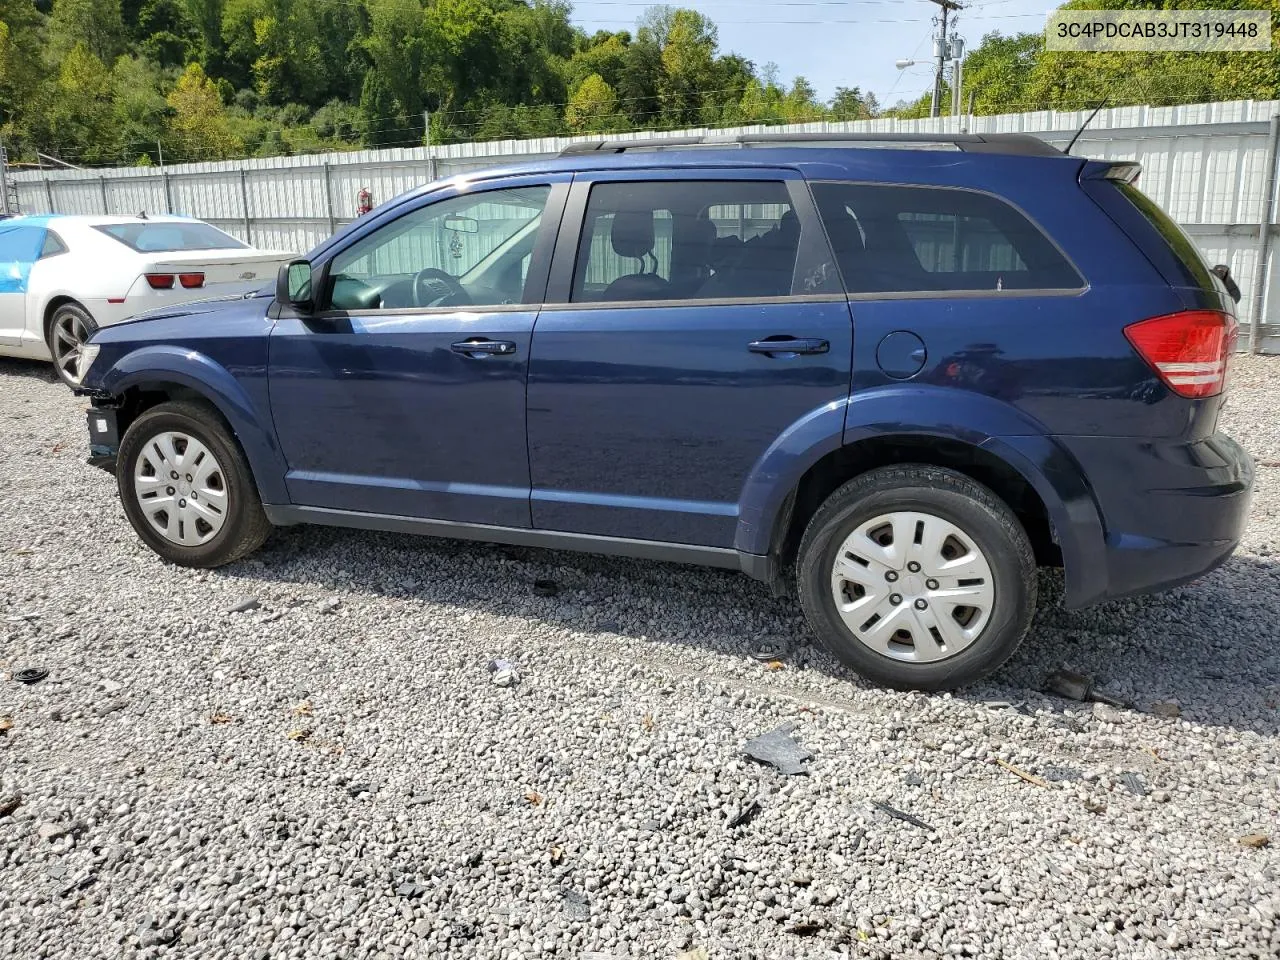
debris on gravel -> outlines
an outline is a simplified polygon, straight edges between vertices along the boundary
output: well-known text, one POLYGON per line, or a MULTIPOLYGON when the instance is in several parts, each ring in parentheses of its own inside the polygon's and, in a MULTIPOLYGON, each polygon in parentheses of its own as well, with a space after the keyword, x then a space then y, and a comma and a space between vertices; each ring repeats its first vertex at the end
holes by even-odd
POLYGON ((808 774, 805 762, 813 757, 812 753, 797 742, 791 735, 796 725, 792 723, 786 723, 764 734, 747 741, 742 748, 743 755, 758 762, 772 766, 784 775, 808 774))
MULTIPOLYGON (((282 528, 257 555, 217 571, 167 566, 140 544, 123 516, 113 478, 85 463, 83 404, 52 378, 48 365, 0 360, 0 671, 38 664, 51 672, 41 684, 0 683, 0 714, 15 721, 0 742, 0 956, 17 960, 339 958, 804 960, 821 957, 1184 958, 1234 960, 1280 956, 1280 644, 1280 468, 1259 466, 1251 520, 1237 554, 1218 570, 1176 591, 1069 612, 1047 600, 1023 646, 991 681, 950 695, 905 693, 871 687, 813 645, 794 604, 739 574, 656 563, 321 528, 282 528), (743 743, 786 723, 804 746, 812 776, 785 776, 742 755, 743 743), (1095 680, 1107 693, 1145 707, 1103 723, 1090 702, 1043 693, 1044 679, 1061 668, 1095 680), (765 670, 751 658, 765 637, 785 642, 786 670, 765 670), (487 684, 484 665, 501 658, 521 667, 515 691, 487 684), (995 755, 1052 785, 1038 790, 990 762, 995 755), (890 819, 876 800, 917 819, 928 829, 890 819), (761 810, 732 829, 725 825, 756 799, 761 810), (1181 716, 1159 716, 1145 706, 1176 702, 1181 716), (1150 794, 1131 793, 1122 775, 1136 774, 1150 794), (530 591, 543 578, 559 585, 552 597, 530 591), (261 609, 225 615, 249 596, 261 609)), ((1222 425, 1263 461, 1280 462, 1280 360, 1238 357, 1222 425)), ((1042 595, 1061 595, 1059 579, 1043 575, 1042 595)))

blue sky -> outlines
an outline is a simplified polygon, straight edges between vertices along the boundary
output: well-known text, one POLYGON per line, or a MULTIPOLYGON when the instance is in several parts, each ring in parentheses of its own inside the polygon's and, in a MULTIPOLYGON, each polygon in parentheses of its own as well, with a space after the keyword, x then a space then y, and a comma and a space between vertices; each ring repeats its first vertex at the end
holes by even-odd
MULTIPOLYGON (((932 69, 921 65, 899 72, 893 63, 899 58, 926 59, 930 56, 931 19, 940 9, 928 0, 671 0, 671 5, 697 9, 718 24, 721 51, 737 53, 761 67, 770 60, 778 65, 781 78, 788 82, 798 74, 806 77, 824 100, 839 86, 857 86, 874 92, 886 107, 901 99, 912 99, 931 87, 932 69)), ((1004 34, 1043 30, 1047 14, 1058 5, 1051 0, 973 0, 959 15, 960 32, 972 50, 986 33, 998 31, 1004 34)), ((572 20, 589 33, 601 30, 634 29, 635 20, 650 3, 645 0, 575 0, 572 20)))

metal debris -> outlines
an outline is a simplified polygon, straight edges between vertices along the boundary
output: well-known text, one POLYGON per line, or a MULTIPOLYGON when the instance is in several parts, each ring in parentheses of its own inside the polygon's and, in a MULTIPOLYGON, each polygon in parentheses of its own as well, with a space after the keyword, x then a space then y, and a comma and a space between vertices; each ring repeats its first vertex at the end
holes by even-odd
POLYGON ((1117 781, 1126 787, 1130 792, 1136 796, 1143 797, 1147 796, 1150 792, 1138 774, 1134 772, 1124 772, 1117 777, 1117 781))
POLYGON ((1045 682, 1045 691, 1080 702, 1093 702, 1124 709, 1133 709, 1133 704, 1129 701, 1112 695, 1098 689, 1093 678, 1073 671, 1063 669, 1051 674, 1045 682))
POLYGON ((878 810, 895 819, 897 819, 928 831, 935 831, 935 828, 929 824, 910 814, 878 801, 873 801, 873 806, 878 810))
POLYGON ((786 723, 771 731, 747 742, 742 749, 742 753, 749 758, 773 766, 784 775, 809 774, 803 763, 814 755, 790 736, 795 724, 786 723))
POLYGON ((13 673, 13 679, 21 683, 29 685, 37 683, 48 677, 49 673, 48 669, 38 668, 26 668, 13 673))

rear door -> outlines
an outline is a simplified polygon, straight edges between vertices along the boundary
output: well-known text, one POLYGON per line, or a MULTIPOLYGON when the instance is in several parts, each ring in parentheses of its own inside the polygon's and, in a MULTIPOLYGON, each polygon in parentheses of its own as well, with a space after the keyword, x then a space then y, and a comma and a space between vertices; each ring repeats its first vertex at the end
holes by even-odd
POLYGON ((751 169, 587 173, 576 175, 552 267, 547 303, 537 319, 530 360, 528 422, 534 528, 722 547, 733 546, 744 482, 760 458, 791 426, 849 392, 852 337, 850 315, 803 180, 792 170, 751 169))

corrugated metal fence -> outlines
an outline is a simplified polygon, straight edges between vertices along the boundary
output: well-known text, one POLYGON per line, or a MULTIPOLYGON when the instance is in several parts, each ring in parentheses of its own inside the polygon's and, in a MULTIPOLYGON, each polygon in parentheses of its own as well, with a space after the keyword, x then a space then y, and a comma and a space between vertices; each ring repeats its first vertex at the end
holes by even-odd
MULTIPOLYGON (((508 162, 552 156, 572 140, 568 138, 540 139, 245 160, 151 168, 27 171, 11 174, 22 213, 100 213, 173 212, 205 219, 255 246, 304 252, 356 215, 357 193, 369 188, 376 203, 432 180, 508 162)), ((1275 232, 1276 144, 1280 121, 1280 101, 1241 101, 1168 107, 1120 107, 1099 112, 1072 152, 1098 159, 1137 159, 1144 167, 1140 185, 1187 230, 1211 263, 1228 263, 1244 293, 1239 310, 1243 321, 1261 323, 1259 345, 1280 350, 1280 304, 1271 235, 1275 232)), ((950 133, 1025 132, 1063 147, 1086 118, 1087 112, 1045 112, 993 116, 800 124, 782 128, 746 127, 714 131, 725 134, 768 132, 950 133)), ((671 131, 670 137, 712 131, 671 131)))

